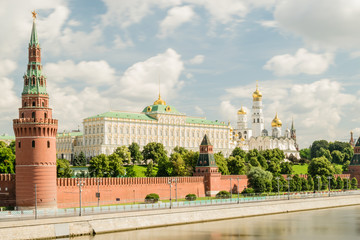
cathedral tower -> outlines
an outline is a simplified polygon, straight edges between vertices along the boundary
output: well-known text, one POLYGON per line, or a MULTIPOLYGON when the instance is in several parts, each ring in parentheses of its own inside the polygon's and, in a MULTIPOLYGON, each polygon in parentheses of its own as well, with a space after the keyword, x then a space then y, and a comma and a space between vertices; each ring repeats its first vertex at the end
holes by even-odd
POLYGON ((22 95, 22 105, 19 109, 19 118, 13 120, 13 127, 16 139, 16 205, 21 208, 31 208, 35 206, 35 189, 36 187, 37 203, 38 207, 49 208, 53 208, 57 206, 56 169, 56 137, 58 121, 52 118, 52 110, 49 106, 49 96, 46 90, 46 77, 42 74, 41 54, 41 50, 38 39, 35 20, 37 15, 34 10, 33 15, 33 23, 30 41, 28 48, 28 61, 27 70, 24 76, 24 85, 22 95))
POLYGON ((258 84, 257 83, 255 92, 253 93, 253 97, 252 116, 252 135, 255 137, 261 136, 262 131, 264 128, 264 119, 262 107, 262 95, 258 88, 258 84))
POLYGON ((272 129, 272 137, 278 138, 281 137, 281 133, 282 121, 278 118, 278 114, 276 112, 276 115, 274 119, 273 119, 271 123, 272 129))

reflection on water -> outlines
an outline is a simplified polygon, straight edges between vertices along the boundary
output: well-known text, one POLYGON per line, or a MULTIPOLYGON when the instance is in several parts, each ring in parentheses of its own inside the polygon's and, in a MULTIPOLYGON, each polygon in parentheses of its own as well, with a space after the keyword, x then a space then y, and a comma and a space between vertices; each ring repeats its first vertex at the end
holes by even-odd
POLYGON ((166 240, 170 239, 183 240, 195 239, 198 240, 233 240, 237 239, 246 240, 289 240, 310 240, 314 239, 319 240, 360 239, 360 205, 353 207, 346 207, 331 209, 312 211, 256 217, 194 224, 140 230, 99 235, 91 237, 72 238, 76 240, 113 240, 117 239, 126 240, 134 239, 139 240, 166 240))

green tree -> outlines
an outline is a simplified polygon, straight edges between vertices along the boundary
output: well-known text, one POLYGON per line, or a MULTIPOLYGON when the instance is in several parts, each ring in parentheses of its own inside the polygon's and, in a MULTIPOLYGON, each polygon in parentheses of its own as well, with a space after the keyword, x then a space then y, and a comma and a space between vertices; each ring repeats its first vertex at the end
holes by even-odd
POLYGON ((99 155, 94 157, 90 160, 89 165, 90 165, 88 169, 89 169, 89 173, 91 177, 98 177, 96 178, 103 177, 109 177, 110 175, 109 159, 108 158, 105 154, 101 154, 99 155))
POLYGON ((122 159, 120 158, 118 154, 114 153, 108 156, 109 166, 109 175, 112 177, 120 177, 125 175, 125 169, 123 165, 122 159))
POLYGON ((268 166, 266 159, 261 155, 260 154, 257 158, 259 163, 264 170, 267 170, 268 166))
POLYGON ((192 151, 189 151, 183 154, 182 153, 182 158, 184 159, 187 171, 188 172, 187 175, 191 176, 195 170, 196 165, 199 158, 199 153, 197 150, 196 152, 192 151))
POLYGON ((344 178, 343 180, 344 184, 344 189, 345 189, 349 190, 351 187, 351 186, 350 182, 348 178, 344 178))
POLYGON ((344 159, 344 154, 342 153, 338 150, 335 150, 331 152, 332 160, 333 163, 342 164, 344 159))
POLYGON ((334 169, 331 163, 326 157, 323 156, 318 158, 313 158, 310 163, 308 169, 308 173, 313 176, 317 175, 326 176, 332 175, 334 173, 334 169))
POLYGON ((307 180, 308 190, 310 191, 314 190, 314 182, 313 178, 309 175, 308 174, 307 180))
POLYGON ((325 140, 316 140, 318 141, 314 141, 312 145, 310 147, 310 153, 311 159, 316 158, 321 156, 318 155, 319 153, 320 148, 327 149, 329 149, 329 143, 325 140))
POLYGON ((328 189, 328 182, 329 184, 327 177, 323 175, 322 174, 321 179, 322 184, 321 189, 324 190, 328 189))
POLYGON ((344 183, 340 176, 338 176, 336 180, 336 189, 343 189, 344 187, 344 183))
POLYGON ((303 178, 300 178, 301 186, 301 190, 303 191, 307 191, 312 189, 309 189, 308 183, 307 179, 303 178))
POLYGON ((337 179, 333 176, 331 176, 330 183, 331 190, 332 189, 337 189, 337 179))
POLYGON ((218 167, 218 168, 222 175, 229 175, 230 173, 228 169, 227 162, 225 158, 221 152, 217 152, 219 153, 215 153, 214 156, 216 164, 218 167))
POLYGON ((241 175, 246 173, 246 170, 245 161, 243 157, 242 159, 240 155, 235 155, 235 158, 234 156, 230 156, 228 159, 228 169, 230 173, 230 174, 235 175, 241 175))
POLYGON ((86 158, 84 153, 82 150, 77 157, 78 159, 79 164, 81 164, 78 166, 86 166, 87 164, 86 158))
POLYGON ((133 164, 138 163, 139 163, 143 160, 143 156, 140 150, 140 146, 135 142, 134 142, 130 145, 129 145, 128 149, 129 149, 132 161, 133 164))
POLYGON ((116 154, 122 159, 123 163, 125 163, 129 164, 131 161, 131 154, 128 147, 126 146, 120 146, 122 147, 117 147, 115 151, 113 152, 116 154))
POLYGON ((351 189, 357 189, 358 183, 357 179, 354 177, 351 179, 351 189))
POLYGON ((350 162, 349 160, 348 160, 344 162, 342 166, 343 173, 344 172, 349 171, 348 166, 349 168, 350 162))
POLYGON ((232 152, 231 156, 235 157, 238 156, 243 159, 246 157, 246 152, 240 148, 238 147, 236 147, 232 152))
POLYGON ((146 169, 145 176, 148 177, 154 177, 156 176, 156 172, 154 170, 154 165, 152 161, 152 160, 150 161, 149 162, 146 169))
POLYGON ((157 176, 160 177, 172 176, 173 172, 173 166, 172 164, 166 155, 165 155, 158 159, 158 169, 157 176))
POLYGON ((0 173, 6 173, 13 174, 15 169, 14 164, 15 166, 15 155, 12 150, 11 148, 7 147, 5 143, 1 141, 0 142, 0 173))
POLYGON ((189 173, 188 172, 186 168, 185 162, 183 159, 181 154, 176 152, 174 153, 172 153, 170 157, 170 162, 171 160, 173 170, 172 171, 172 175, 175 176, 185 176, 189 173))
POLYGON ((68 178, 72 177, 73 173, 73 172, 70 167, 69 161, 65 159, 57 159, 56 163, 57 171, 57 177, 60 178, 68 178))
POLYGON ((279 191, 281 192, 286 191, 287 187, 287 182, 283 176, 279 174, 277 175, 273 174, 272 183, 272 187, 274 192, 277 192, 278 191, 278 187, 279 187, 279 191), (278 178, 280 179, 277 179, 278 178))
POLYGON ((341 165, 331 164, 333 165, 334 173, 335 174, 342 174, 343 170, 343 166, 341 165))
POLYGON ((268 171, 263 170, 261 167, 253 167, 249 172, 247 175, 248 179, 248 186, 254 189, 256 193, 257 192, 270 192, 272 189, 272 174, 268 171))
POLYGON ((332 161, 332 157, 330 151, 328 149, 320 148, 320 150, 318 150, 316 154, 318 157, 322 157, 323 156, 327 158, 331 163, 332 161))
POLYGON ((268 169, 266 169, 274 174, 277 174, 281 172, 281 169, 279 160, 276 158, 272 158, 269 163, 268 165, 268 169))
POLYGON ((292 168, 292 164, 288 162, 283 162, 280 164, 281 174, 292 174, 293 170, 292 168))
POLYGON ((167 158, 167 152, 164 147, 163 144, 154 142, 150 142, 152 143, 149 143, 145 146, 142 152, 142 154, 144 158, 144 160, 147 160, 152 159, 155 165, 156 164, 157 164, 161 158, 163 160, 165 155, 167 158))
POLYGON ((183 147, 176 146, 173 150, 173 152, 178 153, 182 155, 184 155, 190 151, 188 150, 183 147))
POLYGON ((300 152, 300 157, 303 159, 310 160, 311 158, 311 150, 308 148, 304 148, 306 149, 302 149, 298 152, 300 152))
POLYGON ((9 147, 14 155, 15 155, 15 151, 16 149, 15 145, 15 141, 11 141, 11 142, 8 147, 8 149, 9 147))
POLYGON ((130 165, 126 167, 126 175, 124 176, 129 177, 136 177, 136 173, 134 169, 134 165, 130 165))

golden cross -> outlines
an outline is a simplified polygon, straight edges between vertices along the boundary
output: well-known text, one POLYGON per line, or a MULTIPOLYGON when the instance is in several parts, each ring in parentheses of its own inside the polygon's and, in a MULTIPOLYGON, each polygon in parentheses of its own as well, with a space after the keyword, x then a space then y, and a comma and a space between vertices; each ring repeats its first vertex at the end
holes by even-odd
POLYGON ((36 10, 32 11, 32 16, 34 20, 36 19, 37 15, 36 11, 34 11, 36 10))

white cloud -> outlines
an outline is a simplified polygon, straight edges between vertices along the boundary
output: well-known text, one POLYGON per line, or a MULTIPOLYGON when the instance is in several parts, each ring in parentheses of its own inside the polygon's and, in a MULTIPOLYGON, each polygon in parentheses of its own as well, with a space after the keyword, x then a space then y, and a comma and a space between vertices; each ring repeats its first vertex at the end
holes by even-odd
POLYGON ((115 48, 119 49, 123 49, 125 48, 134 46, 134 44, 131 39, 127 38, 126 39, 125 41, 120 35, 118 35, 115 37, 114 44, 115 48))
POLYGON ((110 0, 103 0, 107 8, 107 12, 102 16, 102 21, 104 25, 117 25, 123 28, 126 28, 133 24, 138 23, 143 20, 143 18, 152 13, 152 8, 159 7, 157 8, 164 9, 170 7, 175 6, 181 3, 181 0, 145 0, 147 1, 139 0, 126 1, 110 0))
POLYGON ((267 70, 273 71, 275 75, 282 76, 291 75, 295 75, 303 73, 305 74, 314 75, 320 74, 324 72, 328 69, 329 65, 333 63, 333 54, 330 53, 318 54, 308 52, 306 49, 301 48, 297 51, 295 55, 293 56, 289 54, 279 55, 272 57, 266 64, 263 68, 267 70))
POLYGON ((49 63, 44 66, 44 71, 50 81, 57 83, 69 83, 73 84, 76 82, 80 82, 88 86, 106 86, 110 84, 115 82, 115 70, 109 66, 107 62, 103 60, 99 61, 83 61, 76 64, 71 60, 67 60, 65 61, 61 61, 57 63, 49 63))
POLYGON ((274 13, 275 20, 278 22, 280 27, 302 37, 307 42, 315 47, 328 48, 359 48, 360 34, 356 23, 360 22, 360 1, 356 0, 334 0, 330 1, 326 0, 300 0, 288 0, 286 1, 281 1, 276 7, 274 13))
POLYGON ((160 32, 158 35, 158 37, 162 38, 166 37, 174 32, 175 29, 179 27, 183 24, 190 21, 194 18, 195 14, 191 6, 182 6, 180 7, 174 7, 169 10, 166 17, 165 18, 160 24, 160 32))
POLYGON ((276 28, 278 27, 278 23, 276 21, 270 20, 265 20, 261 21, 258 21, 259 24, 264 27, 272 28, 276 28))
POLYGON ((196 113, 199 115, 201 115, 201 116, 205 114, 205 111, 200 107, 199 106, 195 106, 194 108, 196 113))
POLYGON ((9 59, 0 60, 0 77, 4 77, 8 75, 14 71, 17 67, 17 63, 9 59))
POLYGON ((225 119, 232 122, 236 121, 236 116, 237 110, 235 106, 231 104, 231 102, 226 100, 224 101, 222 101, 220 105, 220 112, 222 119, 225 119))
POLYGON ((194 65, 203 63, 205 58, 205 56, 203 55, 198 55, 194 56, 191 60, 190 58, 189 63, 194 65))
MULTIPOLYGON (((269 81, 260 83, 260 90, 263 94, 263 106, 265 118, 265 128, 271 131, 270 123, 277 111, 280 119, 283 121, 283 127, 290 126, 292 117, 294 118, 297 135, 301 148, 308 147, 315 139, 324 139, 335 140, 338 136, 342 136, 344 130, 341 122, 345 120, 344 115, 349 111, 349 107, 360 101, 355 95, 345 93, 341 83, 327 79, 323 79, 309 84, 292 84, 288 81, 269 81)), ((251 108, 249 100, 251 101, 251 95, 254 90, 253 86, 240 86, 236 88, 227 89, 227 95, 221 106, 224 110, 224 118, 227 114, 232 115, 229 119, 235 119, 236 115, 236 110, 231 102, 248 101, 251 108)), ((360 115, 352 112, 353 117, 360 115)))

